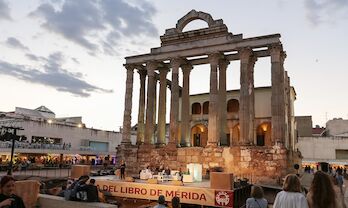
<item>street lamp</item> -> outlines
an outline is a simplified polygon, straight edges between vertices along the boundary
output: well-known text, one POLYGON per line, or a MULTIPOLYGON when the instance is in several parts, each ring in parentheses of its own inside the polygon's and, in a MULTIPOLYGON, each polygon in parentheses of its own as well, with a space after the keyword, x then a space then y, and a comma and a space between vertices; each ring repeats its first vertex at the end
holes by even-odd
POLYGON ((12 139, 11 154, 11 158, 8 169, 7 175, 12 175, 13 169, 13 162, 14 150, 17 133, 17 130, 24 130, 23 128, 17 127, 8 127, 2 126, 2 128, 6 129, 7 132, 9 132, 9 130, 13 130, 13 132, 11 136, 10 137, 11 141, 12 139))

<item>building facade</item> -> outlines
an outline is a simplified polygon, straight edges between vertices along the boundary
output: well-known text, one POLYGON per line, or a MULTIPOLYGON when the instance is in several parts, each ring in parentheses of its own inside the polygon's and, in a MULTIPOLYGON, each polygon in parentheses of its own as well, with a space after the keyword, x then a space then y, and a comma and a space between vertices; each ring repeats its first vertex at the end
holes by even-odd
POLYGON ((344 165, 348 165, 348 120, 338 119, 329 120, 326 124, 326 128, 320 128, 316 127, 312 129, 317 129, 321 130, 321 133, 310 136, 303 136, 298 138, 298 143, 296 147, 299 149, 302 154, 303 158, 303 164, 309 164, 314 165, 320 162, 327 162, 333 165, 338 165, 342 166, 344 165))
MULTIPOLYGON (((104 158, 107 156, 111 158, 116 156, 116 147, 120 144, 122 136, 121 132, 105 131, 91 128, 87 128, 83 122, 81 117, 76 117, 56 118, 54 113, 46 107, 42 106, 34 110, 17 107, 14 112, 0 112, 0 127, 18 127, 23 129, 16 132, 17 136, 17 140, 15 147, 15 152, 18 156, 29 157, 34 155, 41 156, 50 156, 53 158, 59 158, 59 160, 70 160, 75 158, 87 161, 93 159, 104 158)), ((9 157, 11 150, 11 143, 6 136, 6 129, 2 128, 2 135, 0 143, 2 161, 6 161, 9 157)))

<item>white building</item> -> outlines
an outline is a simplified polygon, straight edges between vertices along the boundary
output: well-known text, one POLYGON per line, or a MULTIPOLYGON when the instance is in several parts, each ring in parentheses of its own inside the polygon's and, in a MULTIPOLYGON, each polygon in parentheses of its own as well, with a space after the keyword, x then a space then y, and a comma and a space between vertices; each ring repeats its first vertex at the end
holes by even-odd
POLYGON ((334 119, 327 122, 325 131, 320 135, 327 135, 324 136, 299 137, 297 147, 302 154, 304 163, 308 163, 327 162, 331 164, 338 165, 348 165, 348 120, 338 119, 334 119))
MULTIPOLYGON (((122 136, 121 132, 108 131, 100 130, 86 127, 82 121, 82 117, 76 117, 56 118, 55 113, 44 106, 42 106, 34 110, 17 107, 14 112, 0 112, 0 126, 22 127, 24 130, 17 130, 20 141, 16 143, 15 154, 26 157, 32 155, 49 155, 53 157, 63 157, 67 159, 78 156, 86 160, 90 160, 98 157, 102 158, 108 155, 112 157, 116 155, 116 147, 120 144, 122 136)), ((2 141, 0 141, 0 151, 2 162, 9 158, 11 150, 11 142, 6 140, 5 129, 2 129, 2 141)))

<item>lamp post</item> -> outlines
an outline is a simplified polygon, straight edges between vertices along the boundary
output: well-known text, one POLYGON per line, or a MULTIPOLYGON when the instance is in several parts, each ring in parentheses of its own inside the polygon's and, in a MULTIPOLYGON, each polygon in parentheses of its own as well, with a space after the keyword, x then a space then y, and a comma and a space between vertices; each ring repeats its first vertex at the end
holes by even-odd
POLYGON ((2 126, 2 128, 6 129, 6 132, 9 132, 9 130, 13 130, 13 132, 10 138, 11 138, 12 142, 11 151, 11 158, 8 169, 7 175, 12 175, 13 169, 13 162, 14 150, 17 133, 17 130, 24 130, 23 128, 17 127, 10 127, 2 126))

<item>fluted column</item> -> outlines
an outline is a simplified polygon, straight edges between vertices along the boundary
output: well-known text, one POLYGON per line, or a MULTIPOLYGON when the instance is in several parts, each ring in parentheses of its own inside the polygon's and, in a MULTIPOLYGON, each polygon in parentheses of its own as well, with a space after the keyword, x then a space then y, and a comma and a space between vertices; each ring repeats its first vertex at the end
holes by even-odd
POLYGON ((153 108, 153 124, 154 134, 152 138, 150 143, 153 144, 157 143, 156 142, 156 126, 157 122, 156 124, 157 112, 157 86, 158 78, 159 77, 155 76, 154 83, 154 94, 153 103, 154 101, 153 108))
POLYGON ((216 53, 217 54, 211 54, 208 56, 210 64, 211 69, 210 76, 210 89, 209 102, 208 133, 208 145, 216 146, 220 138, 220 134, 218 116, 218 85, 217 70, 220 57, 220 54, 216 53))
POLYGON ((121 144, 131 144, 130 135, 131 137, 131 120, 132 102, 133 86, 134 66, 132 65, 126 65, 127 73, 126 83, 125 100, 124 112, 123 125, 122 139, 121 144))
POLYGON ((227 67, 229 63, 230 62, 225 59, 221 59, 219 63, 219 109, 219 113, 218 117, 220 122, 220 145, 227 145, 228 143, 229 138, 226 137, 226 133, 227 127, 226 121, 227 117, 226 118, 227 113, 226 98, 226 73, 227 67))
POLYGON ((286 147, 290 149, 292 149, 291 132, 291 119, 290 102, 290 90, 289 79, 287 71, 284 70, 285 93, 285 97, 286 109, 285 107, 286 115, 286 136, 286 147))
POLYGON ((181 138, 180 145, 184 147, 185 146, 190 146, 190 96, 189 92, 190 78, 190 73, 192 69, 192 66, 188 64, 184 65, 182 65, 183 79, 182 99, 181 112, 181 138))
POLYGON ((254 83, 254 70, 255 62, 257 61, 257 57, 253 55, 250 58, 249 64, 248 75, 248 84, 249 104, 249 123, 248 140, 249 144, 256 144, 256 136, 255 117, 255 102, 254 83))
POLYGON ((177 58, 171 60, 172 73, 171 94, 170 115, 170 139, 169 143, 176 146, 177 145, 178 137, 178 124, 179 104, 179 89, 178 76, 179 68, 181 64, 181 59, 177 58))
POLYGON ((154 70, 158 67, 156 62, 147 62, 146 67, 147 72, 148 76, 147 95, 146 117, 145 141, 143 142, 146 144, 151 144, 151 141, 153 141, 154 133, 154 120, 153 122, 154 115, 153 117, 154 109, 154 105, 155 89, 154 91, 155 85, 155 74, 154 70))
POLYGON ((283 67, 284 55, 286 55, 282 53, 282 45, 273 45, 269 47, 271 58, 271 68, 272 90, 271 103, 272 125, 272 142, 284 144, 285 138, 285 101, 284 78, 284 71, 283 67))
POLYGON ((254 108, 254 92, 253 73, 253 69, 255 61, 252 56, 252 50, 248 48, 243 48, 237 53, 239 53, 241 65, 240 72, 240 104, 239 113, 240 135, 240 145, 251 145, 254 141, 254 115, 255 117, 254 108))
POLYGON ((159 101, 158 120, 158 130, 157 139, 158 137, 157 143, 161 145, 166 143, 165 133, 166 133, 166 92, 167 81, 166 77, 169 70, 165 68, 162 68, 160 71, 160 84, 159 101))
POLYGON ((145 84, 147 72, 144 70, 138 70, 138 71, 140 78, 140 83, 139 102, 138 119, 137 138, 137 144, 140 144, 144 142, 145 134, 145 125, 144 121, 145 105, 145 84))

